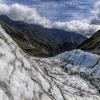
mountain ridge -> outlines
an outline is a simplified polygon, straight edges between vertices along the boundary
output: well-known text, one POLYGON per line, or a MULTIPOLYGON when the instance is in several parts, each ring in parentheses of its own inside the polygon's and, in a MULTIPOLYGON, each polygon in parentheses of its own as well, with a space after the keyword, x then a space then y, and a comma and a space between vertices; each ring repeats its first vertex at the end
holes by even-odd
POLYGON ((100 55, 100 51, 99 53, 100 49, 100 30, 99 30, 93 34, 90 38, 85 40, 82 44, 80 44, 78 48, 83 50, 88 51, 93 53, 98 54, 100 55))
MULTIPOLYGON (((87 38, 79 34, 72 32, 67 32, 63 30, 57 29, 53 29, 43 28, 42 26, 30 24, 24 23, 25 22, 15 21, 11 20, 10 18, 4 15, 2 15, 1 17, 0 15, 0 20, 1 20, 11 27, 16 29, 16 30, 20 31, 20 32, 23 36, 25 40, 29 41, 29 44, 27 41, 27 47, 28 47, 30 48, 26 50, 26 49, 27 48, 23 49, 23 45, 21 45, 20 44, 24 43, 23 42, 22 40, 21 42, 21 37, 19 42, 19 37, 18 35, 18 39, 15 37, 17 40, 16 42, 21 46, 22 46, 22 49, 30 54, 32 54, 38 56, 44 56, 44 55, 48 56, 52 56, 58 54, 67 50, 71 50, 74 49, 87 38), (31 44, 31 48, 30 46, 31 44), (35 46, 35 50, 34 48, 35 46)), ((12 33, 11 32, 9 33, 7 29, 4 27, 3 27, 8 34, 12 33)), ((12 29, 9 30, 13 31, 12 29)), ((15 32, 14 32, 15 34, 17 33, 15 32)))

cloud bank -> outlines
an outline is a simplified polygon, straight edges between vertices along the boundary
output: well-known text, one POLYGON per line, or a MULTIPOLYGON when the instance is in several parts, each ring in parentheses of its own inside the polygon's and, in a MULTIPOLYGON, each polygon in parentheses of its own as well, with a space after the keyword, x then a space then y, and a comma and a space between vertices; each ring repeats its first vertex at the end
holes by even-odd
MULTIPOLYGON (((8 5, 2 2, 4 0, 0 0, 0 15, 6 15, 10 17, 12 19, 18 21, 23 21, 30 24, 38 24, 44 27, 48 28, 52 28, 63 29, 63 30, 76 32, 83 35, 88 36, 100 29, 100 25, 89 25, 91 24, 81 22, 77 20, 73 20, 68 22, 54 22, 40 15, 35 8, 32 8, 21 4, 15 3, 17 4, 8 5)), ((98 15, 98 19, 100 17, 99 15, 99 11, 96 15, 98 15)))
POLYGON ((89 25, 91 24, 81 22, 77 20, 71 20, 73 21, 65 22, 58 22, 54 23, 54 27, 57 28, 63 29, 67 31, 71 31, 84 35, 88 37, 90 36, 98 30, 100 29, 100 25, 89 25))
POLYGON ((22 5, 18 4, 6 5, 8 4, 0 4, 0 15, 3 15, 1 14, 9 16, 10 18, 17 21, 17 20, 26 22, 31 24, 35 23, 34 24, 44 25, 42 26, 49 27, 48 25, 50 25, 50 23, 49 19, 47 19, 39 15, 35 8, 30 8, 27 6, 22 5))

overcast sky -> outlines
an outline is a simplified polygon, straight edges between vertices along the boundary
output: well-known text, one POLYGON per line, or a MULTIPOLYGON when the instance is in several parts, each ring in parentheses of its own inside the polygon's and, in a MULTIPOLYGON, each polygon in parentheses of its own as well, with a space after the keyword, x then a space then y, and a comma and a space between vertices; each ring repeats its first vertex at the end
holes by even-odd
POLYGON ((0 5, 0 12, 1 16, 3 14, 7 15, 14 20, 19 20, 24 21, 28 23, 37 24, 39 24, 45 27, 52 28, 60 28, 66 30, 77 32, 80 34, 87 35, 85 36, 90 36, 96 31, 99 29, 100 29, 100 9, 100 4, 99 0, 0 0, 1 4, 0 5))

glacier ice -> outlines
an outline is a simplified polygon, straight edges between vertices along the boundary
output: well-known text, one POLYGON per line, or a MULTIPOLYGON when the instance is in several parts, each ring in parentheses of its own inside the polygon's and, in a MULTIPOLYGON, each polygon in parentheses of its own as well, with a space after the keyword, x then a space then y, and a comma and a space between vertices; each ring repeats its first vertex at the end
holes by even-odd
POLYGON ((63 53, 54 57, 48 58, 41 58, 31 57, 24 53, 20 48, 6 33, 2 28, 0 25, 0 100, 100 100, 100 96, 98 91, 100 84, 100 56, 95 55, 87 52, 84 52, 80 50, 75 50, 63 53))

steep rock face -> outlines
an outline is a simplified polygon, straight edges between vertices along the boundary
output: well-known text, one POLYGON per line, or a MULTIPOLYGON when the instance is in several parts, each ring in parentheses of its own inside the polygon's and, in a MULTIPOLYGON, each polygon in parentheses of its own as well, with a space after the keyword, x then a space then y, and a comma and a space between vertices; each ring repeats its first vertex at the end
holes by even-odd
MULTIPOLYGON (((78 68, 75 66, 79 66, 80 69, 81 67, 81 64, 76 63, 78 60, 78 55, 86 55, 87 53, 77 50, 70 52, 65 52, 65 53, 52 58, 40 58, 30 57, 23 52, 19 47, 4 31, 0 26, 0 99, 3 100, 100 100, 100 96, 94 84, 93 86, 88 79, 86 80, 80 77, 78 72, 78 75, 71 75, 70 73, 66 73, 65 68, 65 64, 67 68, 68 67, 72 66, 72 64, 75 69, 78 68), (75 60, 74 58, 75 54, 77 59, 75 60), (68 56, 68 55, 71 57, 70 59, 68 56), (68 63, 67 66, 66 63, 67 63, 68 63), (72 63, 73 61, 73 65, 72 63)), ((95 72, 94 73, 93 68, 95 68, 99 70, 99 65, 97 68, 96 65, 89 71, 87 69, 87 72, 89 72, 92 74, 91 72, 93 71, 93 75, 99 76, 98 75, 100 74, 99 71, 95 72)), ((95 61, 96 57, 99 58, 99 56, 88 54, 88 56, 89 55, 93 56, 94 59, 91 61, 95 61)), ((81 61, 82 65, 85 65, 84 63, 85 63, 84 59, 81 61)), ((86 68, 90 65, 90 61, 89 63, 86 63, 86 67, 84 68, 86 68)), ((85 58, 82 56, 80 57, 85 58)), ((76 71, 71 71, 74 72, 76 71)))

